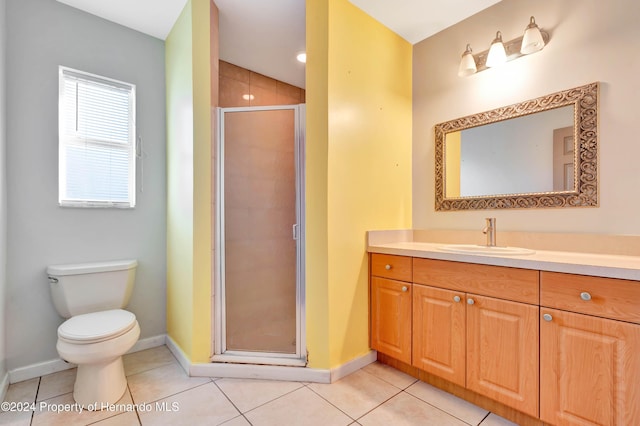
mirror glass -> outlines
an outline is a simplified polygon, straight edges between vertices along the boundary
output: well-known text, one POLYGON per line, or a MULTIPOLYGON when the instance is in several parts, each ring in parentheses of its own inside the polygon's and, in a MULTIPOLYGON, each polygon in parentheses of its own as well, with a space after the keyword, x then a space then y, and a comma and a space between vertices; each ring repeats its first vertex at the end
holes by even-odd
POLYGON ((575 190, 574 173, 574 106, 571 105, 550 110, 449 133, 445 134, 445 150, 446 172, 445 190, 447 198, 507 194, 517 194, 560 191, 571 191, 575 190))
POLYGON ((476 209, 597 206, 597 108, 598 82, 516 104, 435 125, 436 163, 436 211, 476 209))

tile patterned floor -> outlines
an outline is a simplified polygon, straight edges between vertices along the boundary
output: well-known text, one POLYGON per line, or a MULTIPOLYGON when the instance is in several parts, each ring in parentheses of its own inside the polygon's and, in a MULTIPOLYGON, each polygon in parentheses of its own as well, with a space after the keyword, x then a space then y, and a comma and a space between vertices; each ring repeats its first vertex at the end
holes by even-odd
POLYGON ((95 425, 99 426, 164 425, 287 426, 291 425, 312 426, 352 425, 375 426, 433 425, 442 426, 514 426, 510 422, 385 365, 374 363, 332 384, 325 384, 239 379, 188 377, 167 348, 163 346, 127 355, 123 358, 128 379, 128 388, 123 398, 107 410, 90 412, 74 410, 72 394, 75 370, 60 372, 10 385, 5 401, 14 403, 13 407, 25 407, 27 411, 0 412, 0 425, 56 425, 71 426, 95 425), (36 411, 29 411, 33 405, 36 411))

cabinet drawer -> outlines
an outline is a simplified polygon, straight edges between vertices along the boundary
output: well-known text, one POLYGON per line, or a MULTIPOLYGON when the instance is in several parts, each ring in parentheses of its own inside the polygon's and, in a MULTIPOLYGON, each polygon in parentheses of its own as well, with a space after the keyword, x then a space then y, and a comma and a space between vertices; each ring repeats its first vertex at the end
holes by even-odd
POLYGON ((393 255, 379 254, 371 254, 371 275, 403 281, 412 282, 412 258, 410 257, 393 255))
POLYGON ((547 272, 542 271, 541 276, 541 306, 632 322, 640 324, 640 282, 628 280, 576 275, 563 273, 547 272))
POLYGON ((422 284, 454 290, 499 298, 537 305, 539 301, 539 271, 506 267, 474 264, 428 259, 414 258, 413 269, 414 283, 422 284))

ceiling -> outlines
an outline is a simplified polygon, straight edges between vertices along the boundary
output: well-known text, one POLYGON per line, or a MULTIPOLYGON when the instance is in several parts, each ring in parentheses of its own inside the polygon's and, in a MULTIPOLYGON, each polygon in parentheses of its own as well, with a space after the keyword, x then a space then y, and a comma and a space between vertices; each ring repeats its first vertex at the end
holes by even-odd
MULTIPOLYGON (((220 11, 220 59, 300 87, 304 87, 304 65, 295 60, 296 54, 305 50, 305 0, 214 0, 220 11)), ((350 0, 350 2, 413 44, 430 36, 496 3, 501 0, 350 0)), ((163 40, 169 33, 187 0, 56 0, 60 2, 163 40)))

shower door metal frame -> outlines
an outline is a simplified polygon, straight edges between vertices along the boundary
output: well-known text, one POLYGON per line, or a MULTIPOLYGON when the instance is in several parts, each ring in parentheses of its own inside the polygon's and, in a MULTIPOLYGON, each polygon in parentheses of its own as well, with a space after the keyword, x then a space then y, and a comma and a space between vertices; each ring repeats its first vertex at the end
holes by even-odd
POLYGON ((214 306, 212 318, 213 342, 211 362, 219 362, 295 366, 305 366, 307 362, 306 340, 305 297, 305 135, 306 110, 304 104, 270 106, 217 108, 216 157, 215 206, 214 229, 215 252, 213 288, 214 306), (292 236, 296 241, 296 354, 266 352, 242 351, 227 350, 226 341, 225 276, 225 241, 224 166, 224 113, 264 111, 274 110, 294 110, 294 155, 296 178, 296 223, 292 231, 292 236))

